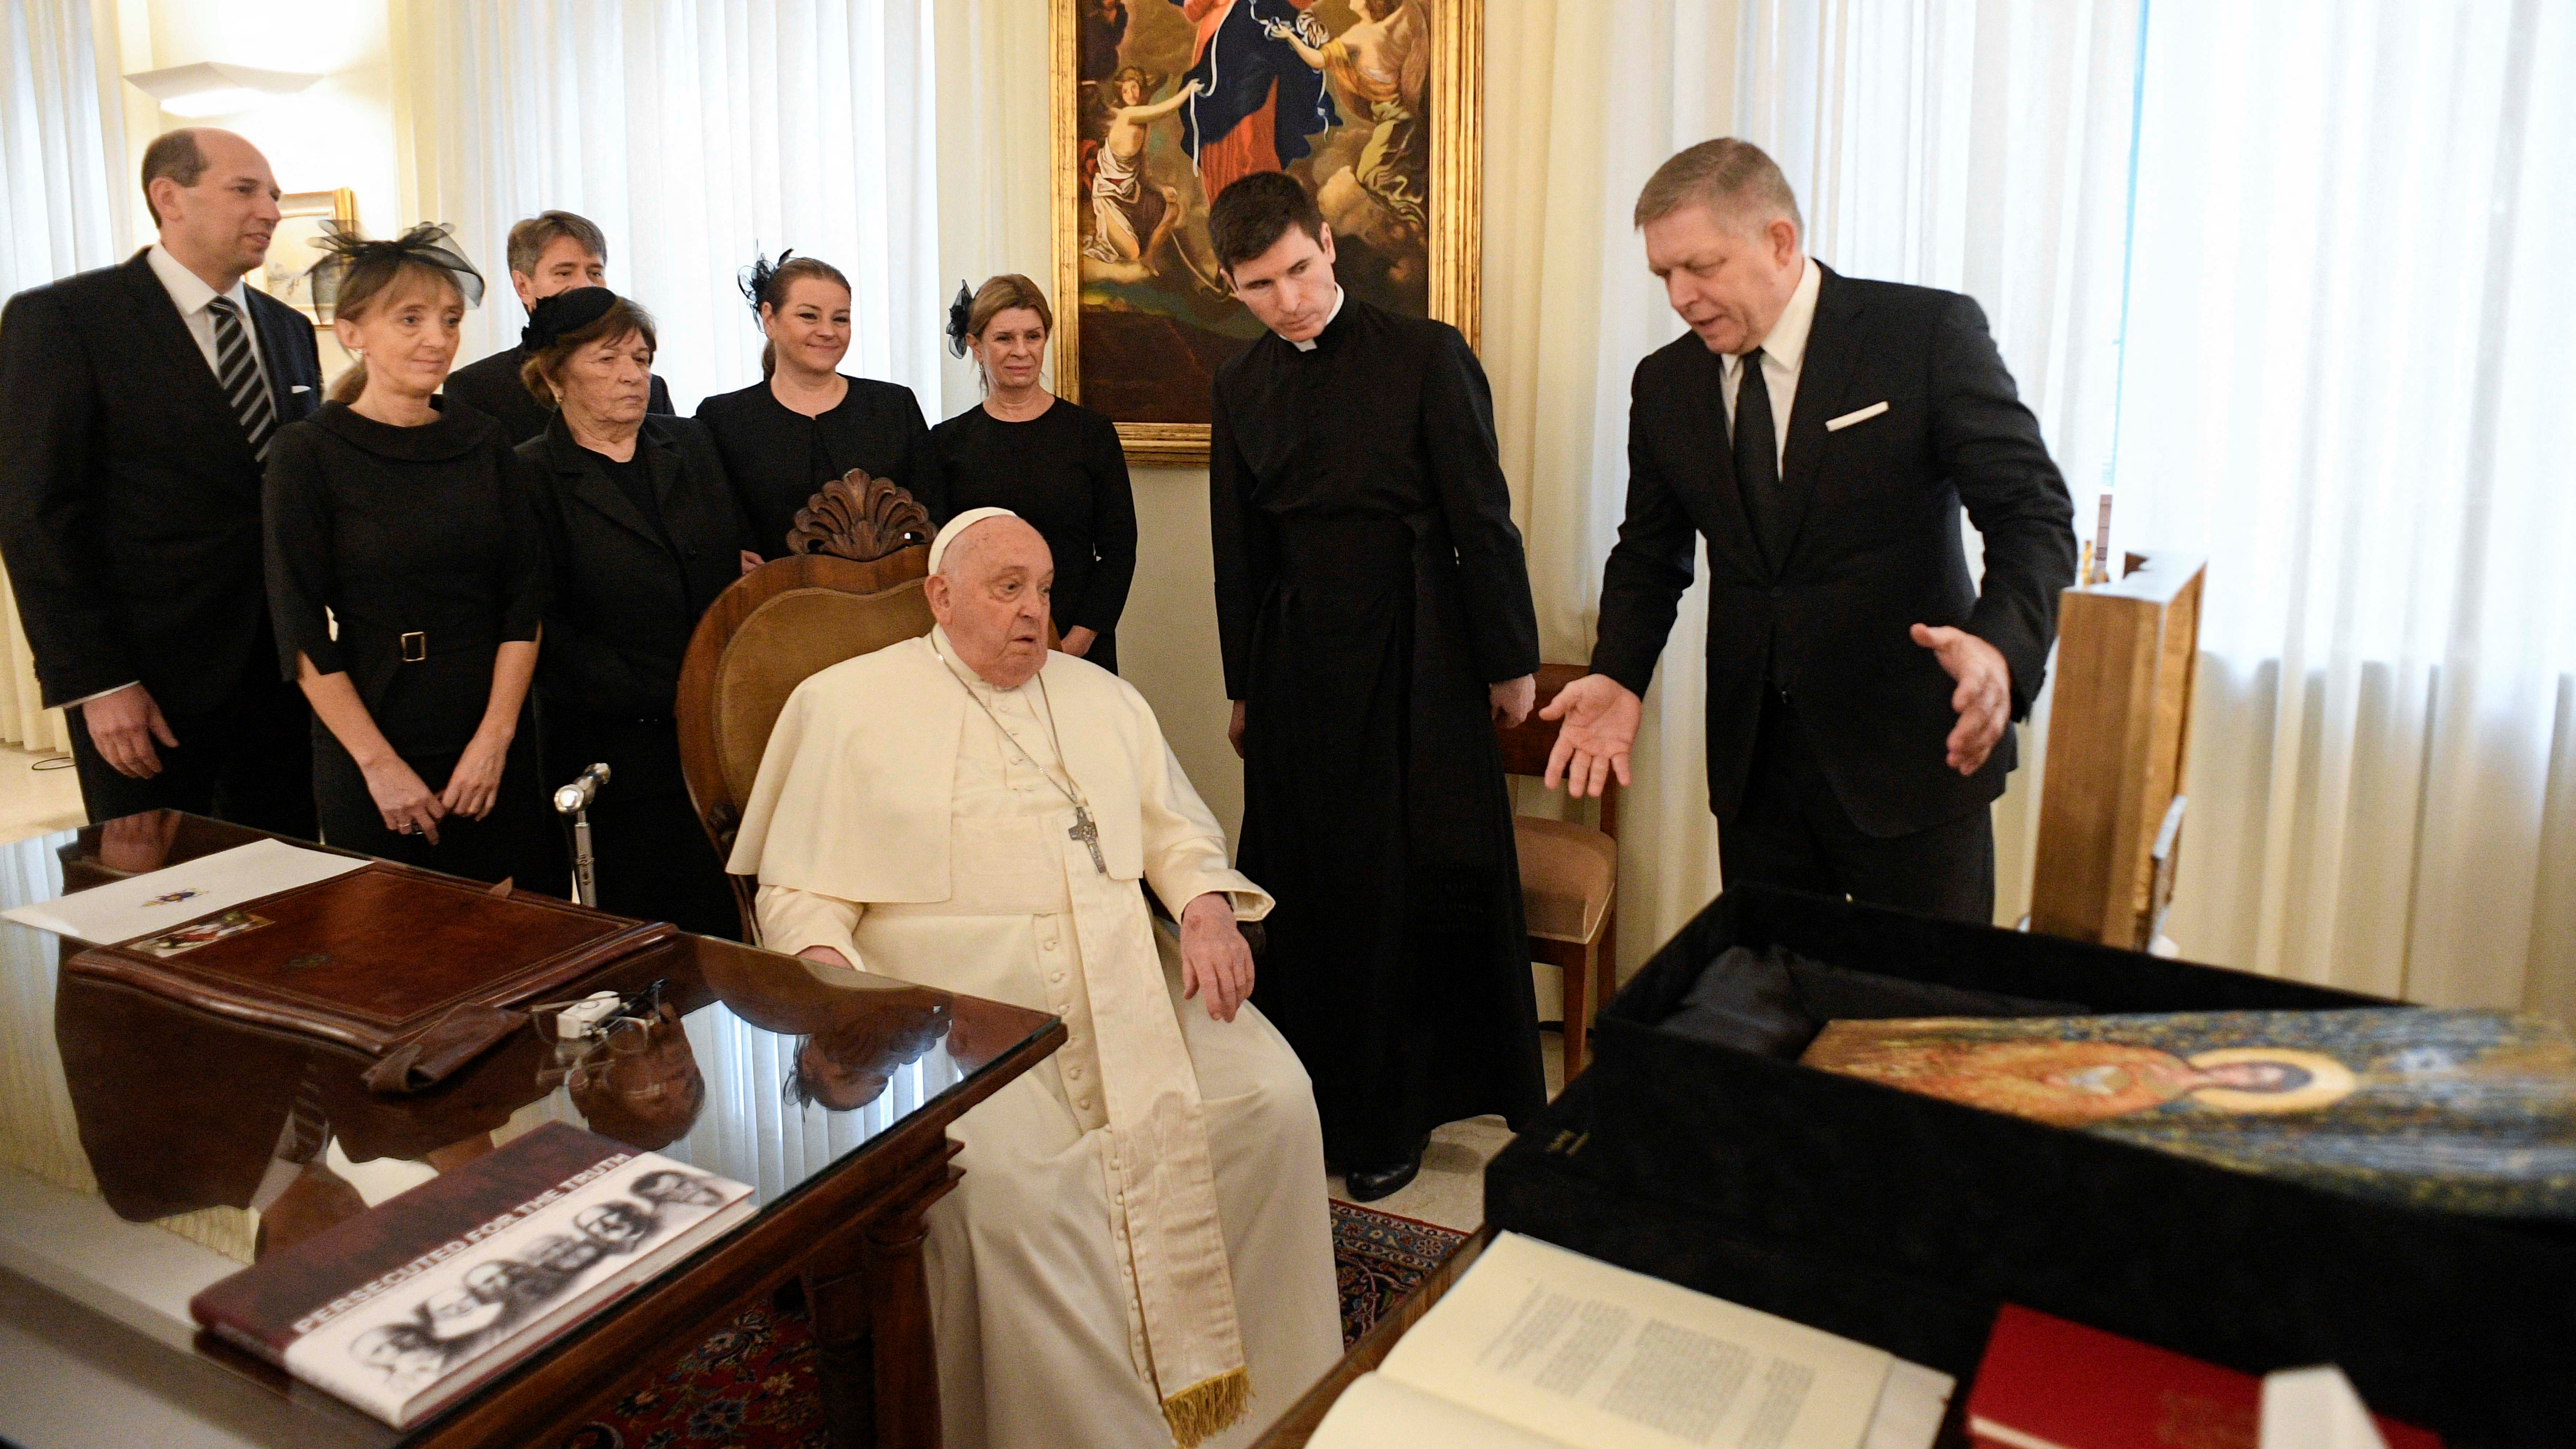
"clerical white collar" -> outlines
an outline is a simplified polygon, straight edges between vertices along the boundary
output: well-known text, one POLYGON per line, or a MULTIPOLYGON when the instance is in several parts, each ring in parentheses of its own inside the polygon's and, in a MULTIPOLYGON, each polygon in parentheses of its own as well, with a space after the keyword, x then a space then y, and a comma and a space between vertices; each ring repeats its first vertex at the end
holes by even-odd
POLYGON ((988 695, 1016 693, 1019 687, 1005 688, 995 685, 980 675, 964 662, 942 626, 935 624, 928 637, 935 651, 952 673, 956 675, 972 690, 988 695))
POLYGON ((1346 293, 1337 283, 1335 304, 1328 316, 1324 329, 1319 329, 1316 338, 1292 341, 1291 345, 1301 352, 1311 352, 1317 347, 1322 331, 1328 329, 1337 318, 1346 301, 1346 293))

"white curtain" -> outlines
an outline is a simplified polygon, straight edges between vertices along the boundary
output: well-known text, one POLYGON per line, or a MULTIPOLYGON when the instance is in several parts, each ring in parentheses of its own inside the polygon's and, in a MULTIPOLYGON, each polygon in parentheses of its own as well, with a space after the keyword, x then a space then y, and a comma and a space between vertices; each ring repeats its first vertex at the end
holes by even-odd
MULTIPOLYGON (((2564 403, 2576 294, 2564 261, 2576 251, 2576 13, 2541 0, 2243 5, 2214 0, 1767 2, 1746 8, 1738 109, 1746 134, 1776 151, 1808 205, 1816 254, 1849 271, 1963 290, 1979 298, 2069 480, 2086 531, 2098 492, 2114 491, 2116 547, 2181 549, 2211 558, 2190 819, 2171 932, 2188 956, 2427 1001, 2567 1009, 2576 998, 2576 588, 2560 561, 2576 550, 2576 425, 2564 403)), ((2027 736, 2026 767, 1998 811, 2003 918, 2023 908, 2045 716, 2027 736)))
MULTIPOLYGON (((1642 182, 1673 151, 1716 135, 1743 135, 1774 153, 1801 199, 1815 256, 1848 274, 1947 287, 1976 295, 2080 497, 2107 463, 2120 277, 2117 262, 2137 25, 2137 3, 2000 5, 1617 0, 1607 5, 1524 0, 1494 7, 1488 58, 1486 361, 1495 378, 1507 464, 1528 492, 1529 549, 1549 659, 1579 661, 1589 656, 1602 566, 1624 509, 1628 379, 1638 359, 1681 333, 1628 220, 1642 182)), ((1687 596, 1649 697, 1622 828, 1622 962, 1632 967, 1706 903, 1719 887, 1716 830, 1707 809, 1703 730, 1704 581, 1687 596)), ((2002 918, 2018 916, 2026 882, 2028 765, 1998 819, 2002 918)))
POLYGON ((609 285, 645 304, 659 322, 658 369, 684 414, 703 396, 757 382, 761 338, 735 278, 756 253, 791 248, 836 264, 852 280, 855 339, 844 370, 909 385, 936 408, 941 350, 931 1, 920 0, 397 0, 398 106, 412 152, 406 159, 406 206, 412 217, 451 222, 492 288, 468 326, 466 357, 510 346, 525 319, 507 285, 505 243, 510 224, 545 208, 571 209, 599 223, 609 240, 609 285))
MULTIPOLYGON (((1680 326, 1644 265, 1642 245, 1627 220, 1636 194, 1657 164, 1679 147, 1730 131, 1737 36, 1734 4, 1693 0, 1496 0, 1487 13, 1483 359, 1495 389, 1498 433, 1524 529, 1546 660, 1583 664, 1591 650, 1601 571, 1624 509, 1628 381, 1638 359, 1680 334, 1680 326)), ((1705 793, 1702 700, 1705 581, 1686 596, 1647 704, 1634 758, 1636 785, 1622 800, 1619 955, 1631 969, 1718 893, 1717 840, 1705 793)), ((1524 787, 1521 808, 1542 813, 1554 804, 1524 787)))
MULTIPOLYGON (((2129 150, 2132 136, 2141 0, 1766 0, 1746 6, 1737 87, 1740 133, 1775 154, 1805 207, 1812 254, 1843 273, 1961 291, 1979 300, 2023 399, 2037 415, 2088 533, 2098 492, 2108 485, 2116 401, 2129 150)), ((1999 924, 2026 912, 2048 704, 2044 693, 2022 738, 2021 766, 1996 809, 1999 924)))
MULTIPOLYGON (((122 195, 124 150, 122 110, 114 101, 114 36, 107 36, 104 66, 88 0, 0 0, 0 297, 120 260, 127 243, 122 195)), ((62 712, 43 708, 14 597, 0 578, 0 741, 39 751, 68 749, 62 712)))
POLYGON ((2155 0, 2141 94, 2131 306, 2118 447, 2116 528, 2123 541, 2208 553, 2211 563, 2190 827, 2171 931, 2192 955, 2432 1002, 2568 1009, 2576 997, 2576 481, 2576 329, 2576 9, 2550 0, 2239 5, 2218 0, 2155 0))

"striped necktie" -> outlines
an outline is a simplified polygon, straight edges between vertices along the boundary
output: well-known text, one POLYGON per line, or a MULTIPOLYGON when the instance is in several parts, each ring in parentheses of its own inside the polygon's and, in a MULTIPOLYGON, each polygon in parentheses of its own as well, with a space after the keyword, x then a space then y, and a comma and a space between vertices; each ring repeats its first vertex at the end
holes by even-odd
POLYGON ((229 297, 217 296, 206 304, 214 319, 217 344, 217 380, 241 423, 255 459, 264 465, 277 424, 273 401, 254 361, 251 341, 241 315, 229 297))

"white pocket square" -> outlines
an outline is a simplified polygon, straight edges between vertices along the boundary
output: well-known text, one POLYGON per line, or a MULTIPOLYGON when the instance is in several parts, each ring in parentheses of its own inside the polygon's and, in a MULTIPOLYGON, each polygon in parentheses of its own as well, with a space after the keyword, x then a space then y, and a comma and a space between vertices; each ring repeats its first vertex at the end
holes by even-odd
POLYGON ((1828 432, 1839 431, 1887 412, 1891 406, 1886 400, 1830 419, 1825 425, 1828 432))
POLYGON ((312 391, 311 387, 307 385, 297 384, 290 384, 290 394, 300 394, 312 391))

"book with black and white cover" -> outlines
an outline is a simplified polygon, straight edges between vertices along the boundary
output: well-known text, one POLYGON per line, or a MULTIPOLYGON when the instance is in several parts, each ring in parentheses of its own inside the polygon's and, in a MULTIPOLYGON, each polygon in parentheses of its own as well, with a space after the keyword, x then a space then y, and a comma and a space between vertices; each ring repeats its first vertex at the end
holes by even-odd
POLYGON ((1951 1377, 1874 1348, 1516 1234, 1502 1233, 1431 1311, 1402 1336, 1382 1366, 1346 1389, 1310 1441, 1310 1449, 1886 1449, 1925 1449, 1934 1441, 1955 1384, 1951 1377))
POLYGON ((191 1313, 208 1330, 398 1428, 408 1426, 506 1369, 757 1213, 750 1187, 551 1121, 481 1158, 434 1178, 210 1286, 191 1300, 191 1313))

